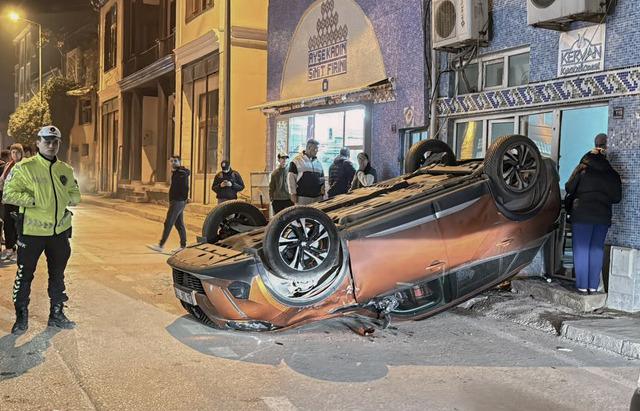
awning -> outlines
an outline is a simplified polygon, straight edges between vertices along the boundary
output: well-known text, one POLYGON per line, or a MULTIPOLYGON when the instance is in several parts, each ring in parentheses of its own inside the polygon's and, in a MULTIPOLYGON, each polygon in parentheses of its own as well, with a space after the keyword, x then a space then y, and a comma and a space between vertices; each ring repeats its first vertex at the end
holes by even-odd
POLYGON ((67 91, 66 94, 67 96, 76 97, 81 97, 85 96, 94 90, 94 86, 90 86, 86 87, 82 87, 67 91))
POLYGON ((268 102, 247 108, 250 110, 259 109, 264 113, 270 115, 306 107, 314 107, 352 102, 365 101, 374 101, 374 103, 381 103, 395 100, 394 78, 386 78, 376 82, 352 88, 334 91, 308 96, 268 102))

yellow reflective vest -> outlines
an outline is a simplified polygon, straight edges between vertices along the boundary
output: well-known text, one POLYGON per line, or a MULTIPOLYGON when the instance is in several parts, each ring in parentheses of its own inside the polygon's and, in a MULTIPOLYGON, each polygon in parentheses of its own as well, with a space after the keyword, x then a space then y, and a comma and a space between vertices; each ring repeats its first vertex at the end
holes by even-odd
POLYGON ((11 170, 5 182, 2 203, 15 205, 20 207, 20 213, 23 214, 22 234, 36 236, 49 236, 59 234, 71 228, 71 218, 72 214, 66 207, 80 203, 80 191, 71 166, 59 160, 51 161, 38 154, 17 163, 11 170))

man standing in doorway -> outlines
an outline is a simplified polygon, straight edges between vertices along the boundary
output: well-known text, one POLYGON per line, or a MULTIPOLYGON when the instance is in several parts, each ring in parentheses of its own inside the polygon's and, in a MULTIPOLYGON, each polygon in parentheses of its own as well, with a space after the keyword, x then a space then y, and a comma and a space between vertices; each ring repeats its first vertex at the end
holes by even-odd
POLYGON ((212 189, 215 193, 219 204, 226 201, 237 199, 237 193, 244 190, 244 183, 241 175, 230 167, 230 162, 224 159, 221 163, 221 171, 216 174, 212 185, 212 189))
POLYGON ((331 198, 341 194, 346 194, 349 190, 356 171, 350 160, 350 149, 344 146, 340 151, 339 156, 335 158, 333 163, 330 168, 329 173, 329 184, 328 197, 331 198))
POLYGON ((278 165, 272 173, 270 177, 269 192, 269 196, 270 197, 274 215, 284 209, 294 205, 290 199, 289 193, 287 189, 287 174, 286 163, 289 156, 285 153, 279 153, 277 157, 278 161, 278 165))
POLYGON ((292 202, 299 205, 304 205, 313 203, 322 200, 325 193, 324 184, 324 173, 322 165, 316 156, 318 152, 319 142, 313 139, 307 141, 306 148, 293 159, 290 164, 287 179, 288 187, 292 202))
POLYGON ((37 143, 39 154, 24 160, 14 166, 6 180, 3 195, 3 203, 19 206, 17 272, 13 293, 13 300, 16 312, 16 321, 10 332, 17 335, 22 334, 28 329, 28 308, 31 285, 39 258, 44 251, 47 259, 49 278, 48 292, 51 304, 48 326, 69 329, 74 327, 75 323, 69 320, 63 312, 63 303, 69 299, 65 293, 64 274, 71 251, 69 240, 71 236, 72 214, 66 207, 80 203, 80 191, 71 166, 57 159, 62 137, 58 128, 54 126, 46 126, 39 130, 37 143))
POLYGON ((189 193, 189 183, 190 171, 181 165, 181 159, 179 155, 173 155, 169 160, 171 164, 172 170, 171 184, 169 192, 169 199, 170 203, 164 223, 164 228, 160 242, 155 245, 149 245, 148 247, 153 250, 159 252, 164 252, 164 246, 170 234, 172 227, 175 226, 180 236, 180 248, 171 251, 173 253, 177 252, 186 247, 187 239, 184 221, 184 213, 189 193))

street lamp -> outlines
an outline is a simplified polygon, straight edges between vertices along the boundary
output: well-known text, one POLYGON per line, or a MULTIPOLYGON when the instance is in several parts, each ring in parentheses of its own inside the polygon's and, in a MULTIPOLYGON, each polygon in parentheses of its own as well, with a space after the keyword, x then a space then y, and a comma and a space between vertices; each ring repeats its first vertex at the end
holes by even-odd
POLYGON ((39 96, 40 104, 43 105, 42 82, 42 48, 43 44, 42 33, 42 26, 38 23, 20 16, 16 11, 11 11, 8 16, 10 20, 15 22, 22 21, 38 26, 38 74, 39 96))

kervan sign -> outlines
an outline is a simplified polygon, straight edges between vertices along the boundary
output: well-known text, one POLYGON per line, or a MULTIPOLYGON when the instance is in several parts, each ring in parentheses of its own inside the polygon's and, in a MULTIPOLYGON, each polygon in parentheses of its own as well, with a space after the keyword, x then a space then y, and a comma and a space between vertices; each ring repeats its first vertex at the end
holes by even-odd
POLYGON ((604 70, 604 61, 605 43, 606 25, 602 24, 588 27, 563 33, 560 35, 558 65, 558 77, 569 76, 604 70))

